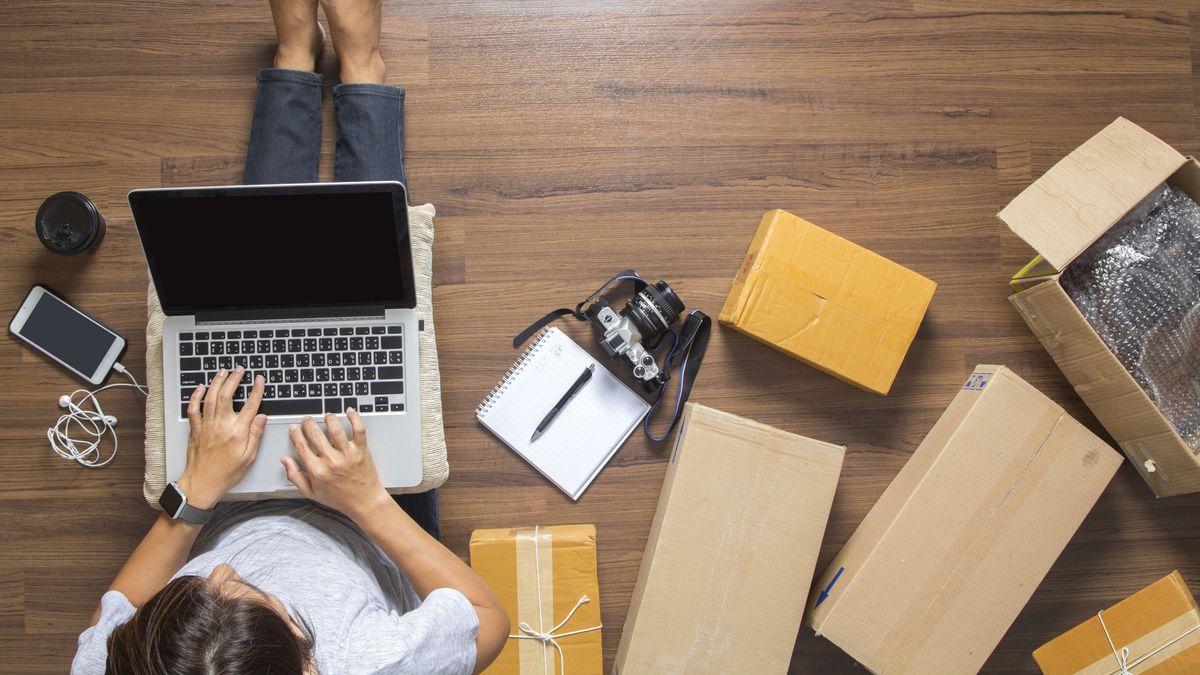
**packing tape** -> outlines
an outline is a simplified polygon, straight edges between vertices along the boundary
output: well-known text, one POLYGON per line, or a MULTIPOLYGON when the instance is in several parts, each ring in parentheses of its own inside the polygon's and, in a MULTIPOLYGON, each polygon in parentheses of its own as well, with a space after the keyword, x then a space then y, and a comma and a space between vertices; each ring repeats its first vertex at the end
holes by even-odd
POLYGON ((1051 437, 1062 421, 1064 413, 1060 408, 1055 407, 1046 411, 1018 445, 1022 450, 1013 456, 967 517, 959 531, 945 550, 945 555, 935 562, 925 581, 911 591, 908 603, 901 614, 897 616, 880 642, 875 656, 880 662, 892 664, 897 672, 908 672, 922 650, 932 639, 949 607, 950 599, 959 596, 985 559, 982 549, 987 549, 982 534, 989 527, 1000 529, 1018 515, 1019 509, 1003 510, 1007 502, 1020 503, 1026 492, 1037 487, 1039 482, 1021 480, 1039 456, 1047 440, 1051 437))
POLYGON ((1101 612, 1097 613, 1097 619, 1112 652, 1079 671, 1076 675, 1132 675, 1138 672, 1146 672, 1191 647, 1194 643, 1182 642, 1192 634, 1200 637, 1200 613, 1193 609, 1188 612, 1162 625, 1119 649, 1113 643, 1101 612), (1118 667, 1113 669, 1114 662, 1118 667), (1138 655, 1131 658, 1131 654, 1138 655))
POLYGON ((571 611, 559 622, 548 628, 554 621, 554 583, 552 533, 543 533, 536 527, 517 531, 516 538, 517 582, 519 633, 507 637, 519 640, 519 664, 522 675, 537 673, 556 675, 551 649, 557 652, 559 665, 557 671, 561 675, 565 672, 565 657, 557 639, 601 629, 603 624, 562 633, 557 632, 568 623, 581 606, 591 601, 586 595, 581 596, 571 611))

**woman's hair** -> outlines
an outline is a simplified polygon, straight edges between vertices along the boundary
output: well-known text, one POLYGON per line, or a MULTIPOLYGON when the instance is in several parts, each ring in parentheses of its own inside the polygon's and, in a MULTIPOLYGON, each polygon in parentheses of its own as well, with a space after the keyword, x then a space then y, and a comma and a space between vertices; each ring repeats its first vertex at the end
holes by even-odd
POLYGON ((134 675, 181 675, 302 674, 312 659, 311 631, 301 622, 302 636, 298 635, 292 624, 264 601, 243 595, 237 596, 222 593, 205 579, 197 576, 182 576, 170 582, 137 610, 129 621, 113 630, 108 640, 107 674, 134 675))

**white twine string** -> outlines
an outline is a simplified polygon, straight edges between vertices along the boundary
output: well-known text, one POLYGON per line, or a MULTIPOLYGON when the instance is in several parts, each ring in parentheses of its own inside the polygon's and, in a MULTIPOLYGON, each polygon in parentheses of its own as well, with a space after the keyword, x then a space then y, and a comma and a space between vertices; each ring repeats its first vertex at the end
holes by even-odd
POLYGON ((1103 610, 1097 613, 1098 620, 1118 664, 1118 670, 1114 671, 1115 675, 1135 675, 1130 669, 1139 665, 1148 659, 1200 629, 1200 623, 1186 630, 1182 633, 1164 642, 1133 661, 1129 663, 1129 648, 1125 647, 1118 651, 1113 642, 1102 616, 1103 610))
POLYGON ((547 668, 546 652, 551 646, 558 652, 560 664, 558 673, 565 673, 565 657, 562 649, 556 639, 603 629, 601 624, 588 628, 562 633, 556 632, 568 623, 581 606, 590 602, 590 598, 586 594, 581 596, 573 608, 562 621, 548 631, 540 631, 545 626, 541 610, 542 604, 542 595, 541 570, 538 549, 539 527, 535 525, 534 532, 534 558, 538 593, 537 604, 539 609, 538 616, 538 630, 534 629, 525 622, 521 622, 518 627, 523 634, 509 635, 509 639, 534 639, 540 641, 543 645, 542 659, 543 665, 543 673, 550 673, 547 668))
POLYGON ((1118 675, 1132 675, 1128 669, 1129 666, 1128 661, 1129 651, 1128 647, 1124 647, 1118 652, 1113 642, 1102 616, 1103 609, 1096 614, 1099 622, 1112 651, 1118 663, 1119 668, 1118 675))

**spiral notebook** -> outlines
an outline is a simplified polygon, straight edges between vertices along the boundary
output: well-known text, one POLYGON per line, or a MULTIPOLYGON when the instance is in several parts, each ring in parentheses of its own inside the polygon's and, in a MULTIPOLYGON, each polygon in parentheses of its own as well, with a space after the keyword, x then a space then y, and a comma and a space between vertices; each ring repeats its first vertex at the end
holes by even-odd
POLYGON ((549 327, 540 333, 475 412, 481 423, 574 500, 578 499, 599 472, 636 428, 650 408, 646 402, 557 327, 549 327), (531 443, 530 438, 538 424, 575 381, 589 364, 596 364, 594 375, 565 407, 537 440, 531 443))

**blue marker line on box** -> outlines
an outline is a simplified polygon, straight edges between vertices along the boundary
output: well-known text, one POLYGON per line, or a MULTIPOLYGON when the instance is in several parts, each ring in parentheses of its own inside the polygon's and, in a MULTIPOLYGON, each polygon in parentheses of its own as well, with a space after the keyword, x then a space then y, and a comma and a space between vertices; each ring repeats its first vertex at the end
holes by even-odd
POLYGON ((817 607, 827 599, 832 588, 843 573, 845 568, 844 566, 839 568, 830 582, 819 594, 819 598, 813 608, 817 607))

